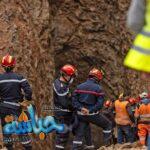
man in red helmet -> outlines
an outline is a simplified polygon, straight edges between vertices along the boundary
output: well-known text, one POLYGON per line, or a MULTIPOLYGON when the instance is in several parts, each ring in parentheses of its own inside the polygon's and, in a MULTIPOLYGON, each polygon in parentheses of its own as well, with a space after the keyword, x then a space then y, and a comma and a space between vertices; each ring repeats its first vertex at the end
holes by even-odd
POLYGON ((112 122, 113 128, 114 128, 116 124, 115 123, 115 118, 114 120, 115 114, 113 107, 114 103, 114 102, 110 100, 106 100, 104 103, 104 106, 102 110, 103 115, 104 115, 112 122))
MULTIPOLYGON (((13 72, 13 68, 15 67, 16 61, 14 57, 8 54, 2 58, 2 60, 1 64, 5 71, 3 74, 0 74, 0 97, 1 101, 0 106, 0 115, 2 122, 2 126, 6 125, 5 118, 8 115, 12 115, 15 117, 19 117, 20 114, 22 109, 20 103, 23 102, 24 106, 27 106, 27 102, 32 100, 32 91, 28 82, 23 76, 13 72), (22 91, 23 89, 24 93, 23 95, 22 91), (25 96, 25 101, 23 101, 23 100, 25 96)), ((25 140, 21 142, 26 150, 31 150, 32 148, 31 144, 31 140, 28 135, 23 135, 21 136, 20 137, 21 140, 23 136, 26 138, 24 138, 25 140)), ((4 134, 4 142, 8 150, 13 150, 13 143, 7 139, 11 139, 10 136, 12 135, 8 135, 4 134)))
POLYGON ((99 111, 103 106, 104 99, 104 95, 102 91, 102 87, 99 84, 102 78, 102 72, 99 70, 95 68, 89 72, 89 76, 86 82, 83 83, 77 86, 76 90, 74 91, 73 100, 72 98, 74 108, 77 112, 78 117, 79 121, 79 125, 76 131, 75 140, 74 138, 73 145, 73 150, 82 150, 83 148, 83 138, 86 132, 86 129, 89 125, 89 123, 92 123, 98 126, 103 128, 104 138, 104 143, 107 144, 108 144, 110 139, 111 139, 112 135, 111 130, 112 132, 112 125, 110 121, 104 116, 99 114, 100 111, 99 111))
MULTIPOLYGON (((135 111, 138 106, 138 103, 136 98, 129 98, 128 100, 130 104, 130 108, 133 115, 133 117, 135 112, 135 111)), ((137 120, 134 116, 133 118, 134 125, 132 126, 131 127, 133 137, 133 141, 136 141, 138 139, 137 132, 137 120)))
MULTIPOLYGON (((54 114, 59 124, 60 123, 64 124, 68 127, 70 127, 72 123, 73 115, 72 111, 73 111, 72 103, 71 99, 71 95, 69 87, 70 85, 73 81, 76 76, 77 72, 77 71, 74 66, 68 64, 63 66, 60 71, 60 77, 55 80, 53 84, 54 98, 54 103, 55 109, 54 114)), ((69 130, 68 132, 60 133, 56 133, 56 138, 55 149, 58 150, 65 149, 66 147, 67 142, 69 137, 69 130)))
MULTIPOLYGON (((103 109, 102 109, 101 113, 109 119, 109 121, 111 121, 113 129, 112 134, 116 125, 115 120, 115 112, 113 107, 114 103, 114 100, 106 100, 104 103, 103 109)), ((112 135, 112 143, 115 144, 116 144, 117 139, 113 133, 112 135)))

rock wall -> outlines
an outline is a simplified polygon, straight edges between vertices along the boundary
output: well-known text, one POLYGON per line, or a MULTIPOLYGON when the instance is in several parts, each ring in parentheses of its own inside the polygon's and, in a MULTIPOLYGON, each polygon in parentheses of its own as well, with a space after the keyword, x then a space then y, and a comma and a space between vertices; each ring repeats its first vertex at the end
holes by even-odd
MULTIPOLYGON (((115 99, 121 91, 125 91, 126 94, 131 95, 139 94, 145 87, 145 83, 141 83, 138 74, 126 68, 124 68, 122 64, 124 56, 131 44, 132 37, 125 25, 126 13, 130 0, 60 0, 1 0, 0 3, 0 56, 1 56, 9 52, 17 57, 17 62, 16 71, 23 74, 28 79, 32 86, 33 92, 33 99, 35 102, 39 114, 46 115, 41 110, 43 103, 51 103, 52 99, 52 89, 51 85, 53 78, 55 68, 56 70, 56 76, 59 69, 63 64, 70 63, 75 65, 78 69, 79 76, 77 77, 75 85, 85 80, 90 69, 95 66, 102 69, 105 74, 102 84, 108 98, 115 99)), ((52 149, 52 137, 49 135, 45 141, 35 142, 33 144, 34 149, 40 150, 44 149, 47 150, 52 149)), ((99 129, 95 127, 93 129, 94 142, 99 146, 101 144, 100 140, 101 138, 99 129)), ((20 147, 16 147, 16 149, 20 149, 20 147)))
MULTIPOLYGON (((33 91, 33 99, 37 108, 39 114, 45 115, 41 111, 42 103, 51 103, 52 97, 51 83, 53 79, 54 69, 55 71, 54 64, 53 49, 51 49, 51 33, 50 35, 52 18, 51 7, 49 1, 45 0, 22 0, 24 1, 16 0, 0 0, 0 38, 0 54, 1 56, 9 52, 14 55, 17 59, 16 71, 23 74, 29 81, 32 87, 33 91)), ((34 149, 39 150, 43 150, 43 148, 46 150, 52 149, 52 144, 50 135, 47 139, 48 140, 39 142, 39 141, 33 143, 34 149)), ((19 144, 15 149, 22 149, 19 144)))

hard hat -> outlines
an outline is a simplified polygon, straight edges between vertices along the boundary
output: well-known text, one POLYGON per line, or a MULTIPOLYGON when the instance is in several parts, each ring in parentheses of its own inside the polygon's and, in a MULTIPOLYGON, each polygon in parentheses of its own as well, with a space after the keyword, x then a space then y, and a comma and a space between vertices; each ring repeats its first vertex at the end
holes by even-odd
POLYGON ((137 100, 134 98, 129 98, 128 100, 130 104, 135 104, 137 100))
POLYGON ((95 68, 91 69, 93 70, 90 70, 89 75, 89 77, 94 77, 98 79, 99 80, 101 80, 103 76, 103 74, 102 70, 99 70, 95 68))
POLYGON ((105 108, 106 107, 110 107, 112 103, 111 100, 106 100, 104 103, 105 108))
POLYGON ((124 93, 121 93, 119 96, 119 98, 122 98, 124 95, 124 93))
POLYGON ((146 92, 144 92, 139 95, 141 99, 142 98, 147 98, 148 97, 148 93, 146 92))
POLYGON ((4 67, 14 67, 16 63, 16 61, 14 57, 8 54, 2 58, 1 65, 4 67))
POLYGON ((77 69, 73 66, 69 64, 65 65, 60 69, 60 72, 66 75, 71 76, 76 76, 77 74, 77 69))

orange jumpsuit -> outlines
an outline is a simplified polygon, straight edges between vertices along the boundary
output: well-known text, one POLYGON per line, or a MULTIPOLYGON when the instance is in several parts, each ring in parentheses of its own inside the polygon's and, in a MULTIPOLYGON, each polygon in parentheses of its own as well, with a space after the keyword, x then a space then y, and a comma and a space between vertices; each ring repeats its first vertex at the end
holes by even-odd
POLYGON ((138 108, 136 108, 135 113, 135 117, 138 118, 139 116, 138 125, 138 134, 140 142, 142 145, 146 145, 146 138, 148 134, 150 137, 150 103, 146 104, 139 105, 141 106, 138 108))

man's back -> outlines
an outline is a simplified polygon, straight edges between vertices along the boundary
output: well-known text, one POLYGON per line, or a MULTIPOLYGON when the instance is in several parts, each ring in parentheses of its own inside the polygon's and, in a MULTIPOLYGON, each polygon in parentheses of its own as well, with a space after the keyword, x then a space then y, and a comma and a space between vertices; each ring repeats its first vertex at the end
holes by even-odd
POLYGON ((2 101, 14 102, 18 102, 22 100, 23 100, 24 95, 23 97, 22 89, 23 89, 25 94, 25 98, 28 100, 32 100, 31 99, 32 92, 30 86, 27 81, 24 77, 13 72, 6 72, 2 74, 0 74, 0 97, 2 101))

